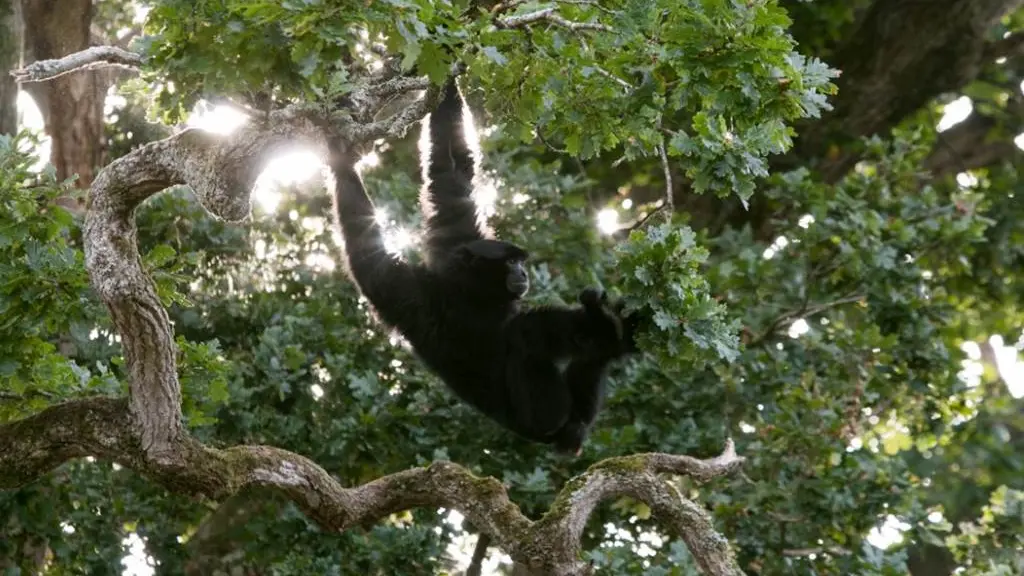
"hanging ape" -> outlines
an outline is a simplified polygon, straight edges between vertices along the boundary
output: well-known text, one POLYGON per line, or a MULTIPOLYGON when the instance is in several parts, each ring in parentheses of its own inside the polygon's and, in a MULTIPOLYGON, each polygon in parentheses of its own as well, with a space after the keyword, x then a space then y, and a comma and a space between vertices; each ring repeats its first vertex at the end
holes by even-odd
POLYGON ((328 163, 334 177, 335 208, 345 243, 349 273, 382 322, 403 334, 419 358, 447 384, 457 396, 508 429, 528 439, 553 445, 559 452, 578 453, 603 400, 605 371, 611 362, 636 351, 633 339, 637 318, 623 317, 621 304, 610 304, 602 292, 589 288, 579 293, 579 306, 522 308, 520 300, 528 290, 527 252, 516 245, 498 240, 478 221, 477 207, 472 197, 475 162, 463 129, 463 102, 453 77, 444 87, 443 98, 429 120, 430 147, 423 160, 425 183, 420 205, 426 218, 424 265, 411 265, 386 253, 381 228, 374 218, 374 209, 355 166, 359 156, 343 140, 330 141, 328 163))

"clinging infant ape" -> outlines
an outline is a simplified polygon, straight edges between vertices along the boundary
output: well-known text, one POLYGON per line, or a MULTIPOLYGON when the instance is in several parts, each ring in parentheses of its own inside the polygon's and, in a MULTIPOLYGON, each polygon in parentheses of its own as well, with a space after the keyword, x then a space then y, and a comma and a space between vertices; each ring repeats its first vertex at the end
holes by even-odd
POLYGON ((520 301, 530 286, 524 262, 529 255, 518 246, 498 240, 477 219, 477 207, 472 197, 475 162, 463 129, 463 102, 453 77, 445 86, 442 101, 429 118, 431 147, 425 165, 421 207, 426 217, 424 265, 413 265, 394 258, 385 251, 381 227, 374 218, 374 209, 354 166, 359 156, 343 140, 330 141, 328 163, 334 177, 335 208, 345 243, 350 274, 383 323, 399 331, 410 343, 418 356, 463 400, 508 429, 534 441, 553 445, 560 452, 578 453, 602 402, 605 371, 611 362, 636 351, 633 339, 637 318, 622 315, 622 305, 609 303, 602 292, 589 288, 579 294, 580 306, 521 309, 520 301))

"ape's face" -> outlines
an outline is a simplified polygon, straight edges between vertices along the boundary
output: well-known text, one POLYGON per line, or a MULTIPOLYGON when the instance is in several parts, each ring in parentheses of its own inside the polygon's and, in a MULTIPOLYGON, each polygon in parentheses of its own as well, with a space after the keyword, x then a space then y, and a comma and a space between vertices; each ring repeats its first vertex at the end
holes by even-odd
POLYGON ((513 299, 518 299, 523 297, 529 290, 529 277, 523 260, 510 260, 506 262, 507 269, 506 276, 506 286, 513 299))
POLYGON ((529 253, 513 244, 495 240, 487 239, 470 242, 459 247, 454 260, 459 271, 455 272, 460 284, 474 286, 476 290, 484 291, 491 298, 496 298, 500 300, 516 300, 524 296, 529 288, 529 278, 525 264, 529 253))

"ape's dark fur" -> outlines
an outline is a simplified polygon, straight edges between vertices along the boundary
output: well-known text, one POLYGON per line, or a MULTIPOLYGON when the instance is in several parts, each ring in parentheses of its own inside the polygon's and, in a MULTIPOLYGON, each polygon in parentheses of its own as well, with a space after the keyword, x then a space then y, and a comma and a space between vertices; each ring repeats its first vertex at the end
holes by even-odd
POLYGON ((346 247, 349 272, 384 324, 400 330, 422 360, 445 381, 458 396, 509 429, 529 439, 554 445, 561 451, 578 451, 601 405, 605 369, 611 361, 635 351, 632 335, 636 321, 622 318, 620 305, 609 305, 603 294, 591 288, 581 293, 578 307, 541 307, 521 311, 518 299, 527 291, 528 279, 523 265, 528 253, 515 245, 493 239, 477 219, 477 208, 472 196, 475 161, 463 133, 463 103, 453 79, 445 86, 444 97, 429 121, 431 145, 424 172, 427 182, 420 202, 426 218, 425 265, 414 266, 386 254, 380 227, 374 219, 374 208, 354 167, 358 156, 342 141, 329 142, 329 165, 335 177, 335 204, 346 247))

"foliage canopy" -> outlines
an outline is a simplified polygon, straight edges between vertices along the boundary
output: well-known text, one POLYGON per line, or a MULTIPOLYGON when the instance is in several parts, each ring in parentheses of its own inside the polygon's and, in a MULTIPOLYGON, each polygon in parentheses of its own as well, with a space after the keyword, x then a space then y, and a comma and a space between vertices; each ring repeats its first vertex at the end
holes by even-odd
MULTIPOLYGON (((211 444, 267 443, 304 454, 350 485, 441 458, 502 480, 526 514, 537 518, 566 481, 600 458, 640 452, 711 454, 730 436, 747 459, 742 474, 701 487, 680 479, 676 487, 708 508, 750 574, 905 574, 910 551, 947 554, 970 575, 1020 573, 1024 530, 1024 411, 990 367, 983 372, 961 347, 998 333, 1012 343, 1020 337, 1024 215, 1016 158, 971 172, 968 186, 923 172, 940 139, 930 110, 909 116, 893 131, 857 142, 861 161, 835 183, 818 175, 810 158, 797 168, 769 170, 772 162, 791 150, 794 126, 828 112, 837 72, 798 48, 789 27, 802 32, 801 45, 826 54, 834 36, 850 31, 849 3, 700 0, 514 2, 497 5, 473 2, 292 0, 284 2, 152 1, 141 47, 150 58, 143 78, 123 93, 168 121, 181 119, 200 98, 224 98, 260 110, 302 101, 325 104, 351 92, 375 70, 377 40, 409 70, 442 81, 457 55, 467 64, 462 87, 475 107, 489 176, 499 189, 492 220, 500 236, 531 250, 534 302, 568 301, 585 284, 600 283, 654 314, 656 327, 644 336, 645 357, 614 372, 606 406, 581 460, 566 462, 506 434, 452 398, 410 353, 369 320, 353 286, 330 262, 336 256, 326 196, 318 179, 280 187, 281 203, 240 226, 209 216, 183 188, 150 199, 137 213, 141 253, 174 322, 187 426, 211 444), (665 189, 662 154, 684 195, 707 193, 759 202, 744 221, 709 221, 684 211, 664 219, 665 189), (866 541, 870 531, 892 515, 909 525, 903 543, 883 550, 866 541), (629 234, 600 235, 593 214, 602 208, 638 224, 629 234)), ((0 545, 0 557, 13 557, 25 538, 44 537, 54 553, 53 574, 118 572, 124 533, 137 532, 164 573, 183 573, 190 562, 235 562, 280 574, 431 574, 453 567, 447 545, 475 527, 454 524, 436 509, 397 515, 363 533, 325 534, 290 504, 246 493, 228 502, 246 521, 224 524, 206 505, 156 488, 131 472, 102 462, 75 461, 28 487, 0 495, 0 511, 16 528, 0 545)), ((69 188, 46 171, 36 176, 25 136, 0 138, 0 421, 12 421, 63 399, 125 392, 122 351, 105 311, 89 289, 81 249, 81 221, 50 202, 69 188)), ((593 563, 613 574, 691 574, 697 571, 682 542, 664 540, 646 505, 624 499, 596 513, 585 534, 593 563)), ((416 226, 416 139, 414 135, 376 145, 382 166, 366 171, 368 189, 396 226, 416 226)), ((708 197, 724 214, 729 201, 708 197)))

